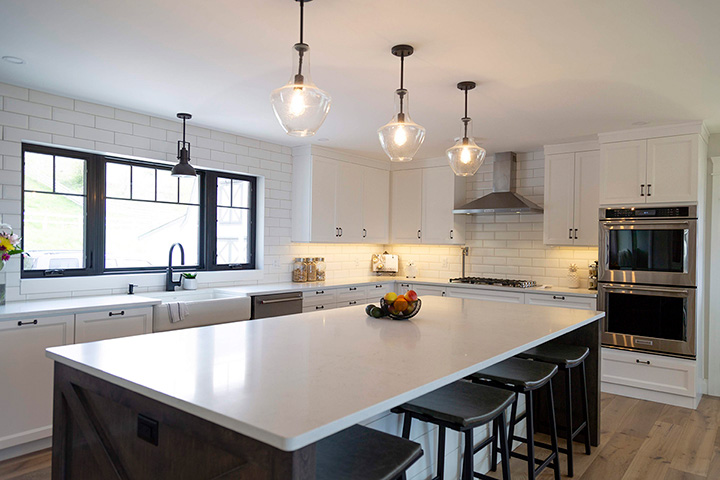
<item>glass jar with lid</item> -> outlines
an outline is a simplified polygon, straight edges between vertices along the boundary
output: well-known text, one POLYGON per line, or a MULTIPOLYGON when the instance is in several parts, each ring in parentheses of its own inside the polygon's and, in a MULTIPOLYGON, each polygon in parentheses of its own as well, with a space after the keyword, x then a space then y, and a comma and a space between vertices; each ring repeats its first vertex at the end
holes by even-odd
POLYGON ((326 267, 324 257, 317 257, 313 260, 315 260, 316 270, 316 275, 317 281, 325 281, 326 267))
POLYGON ((307 282, 307 268, 305 258, 295 258, 293 265, 292 274, 292 282, 307 282))
POLYGON ((317 272, 315 258, 310 257, 305 259, 306 260, 307 280, 308 282, 312 282, 317 281, 317 272))

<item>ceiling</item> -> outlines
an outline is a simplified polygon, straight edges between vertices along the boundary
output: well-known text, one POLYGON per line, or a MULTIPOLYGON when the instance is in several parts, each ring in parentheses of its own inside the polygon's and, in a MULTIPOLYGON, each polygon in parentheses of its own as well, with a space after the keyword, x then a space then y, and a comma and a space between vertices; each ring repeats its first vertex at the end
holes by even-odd
POLYGON ((0 0, 0 54, 24 58, 27 64, 15 65, 0 61, 0 81, 169 118, 180 110, 193 113, 193 123, 290 146, 314 142, 376 158, 384 158, 375 131, 393 116, 393 93, 399 82, 399 61, 389 53, 392 44, 411 43, 416 53, 405 61, 412 119, 427 128, 426 140, 416 158, 438 158, 460 133, 463 99, 455 83, 472 79, 480 85, 470 93, 470 111, 478 141, 490 151, 531 151, 545 144, 590 138, 594 133, 631 128, 644 122, 655 125, 705 119, 711 132, 720 132, 720 3, 716 0, 681 2, 674 0, 518 0, 508 1, 486 0, 316 0, 306 5, 306 41, 311 46, 312 74, 315 83, 334 97, 328 119, 312 139, 287 137, 275 119, 269 103, 270 91, 290 80, 291 48, 298 38, 298 5, 292 0, 233 1, 219 0, 125 0, 121 1, 45 0, 21 1, 0 0))

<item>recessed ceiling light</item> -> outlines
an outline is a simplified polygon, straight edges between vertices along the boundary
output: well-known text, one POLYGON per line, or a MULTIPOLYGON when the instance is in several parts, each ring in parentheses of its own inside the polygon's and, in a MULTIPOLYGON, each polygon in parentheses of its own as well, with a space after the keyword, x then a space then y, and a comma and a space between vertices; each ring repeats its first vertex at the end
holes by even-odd
POLYGON ((20 65, 21 64, 25 64, 25 60, 19 57, 11 56, 3 56, 2 59, 3 60, 9 63, 20 65))
POLYGON ((323 137, 324 138, 320 138, 316 141, 321 142, 329 142, 330 140, 329 138, 323 137))
POLYGON ((633 122, 632 125, 637 126, 643 126, 648 124, 651 122, 643 121, 636 121, 638 122, 633 122))

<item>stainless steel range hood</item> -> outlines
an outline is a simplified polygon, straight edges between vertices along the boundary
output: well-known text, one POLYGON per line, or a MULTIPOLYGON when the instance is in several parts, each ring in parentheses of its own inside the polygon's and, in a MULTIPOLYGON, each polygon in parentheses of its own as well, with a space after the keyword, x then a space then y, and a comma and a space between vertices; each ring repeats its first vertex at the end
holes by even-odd
POLYGON ((459 208, 453 210, 453 214, 477 214, 514 213, 518 214, 537 213, 542 213, 543 209, 533 202, 523 197, 515 192, 516 184, 515 174, 516 170, 516 155, 513 151, 494 154, 493 177, 493 192, 477 199, 459 208))

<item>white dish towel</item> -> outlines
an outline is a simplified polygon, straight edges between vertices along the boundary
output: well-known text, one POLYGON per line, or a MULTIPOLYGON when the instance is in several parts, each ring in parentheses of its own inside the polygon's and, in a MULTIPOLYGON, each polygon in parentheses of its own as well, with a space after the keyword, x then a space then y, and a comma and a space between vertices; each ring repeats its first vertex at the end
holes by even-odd
POLYGON ((171 323, 176 323, 185 320, 189 315, 189 310, 186 302, 171 302, 167 304, 168 311, 168 315, 171 323))

